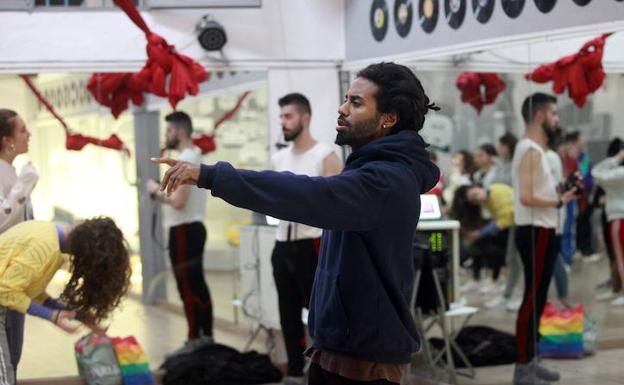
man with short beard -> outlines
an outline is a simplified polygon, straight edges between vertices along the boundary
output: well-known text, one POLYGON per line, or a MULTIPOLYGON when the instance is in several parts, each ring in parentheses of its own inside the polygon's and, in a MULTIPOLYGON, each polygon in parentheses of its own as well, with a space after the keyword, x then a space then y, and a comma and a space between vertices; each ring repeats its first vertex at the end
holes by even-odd
MULTIPOLYGON (((204 277, 203 260, 203 253, 208 234, 204 225, 207 196, 205 191, 184 186, 174 193, 168 196, 160 192, 158 183, 150 179, 146 185, 151 198, 162 204, 165 227, 169 228, 169 254, 172 267, 188 324, 188 338, 182 347, 171 354, 172 355, 190 352, 202 346, 213 342, 213 309, 209 290, 204 277)), ((177 111, 165 116, 167 126, 165 136, 165 147, 178 153, 178 160, 196 163, 201 162, 201 155, 194 147, 191 136, 193 130, 191 117, 183 111, 177 111)))
MULTIPOLYGON (((276 241, 272 256, 273 275, 275 280, 279 306, 280 322, 286 349, 288 361, 287 375, 282 382, 285 385, 304 385, 303 371, 305 363, 303 353, 306 346, 306 337, 302 320, 302 307, 308 308, 317 263, 322 229, 299 223, 281 220, 276 231, 276 241)), ((279 99, 280 117, 284 139, 293 144, 275 153, 272 158, 272 168, 276 171, 285 171, 313 177, 320 176, 331 176, 340 173, 342 166, 332 148, 316 141, 310 133, 311 109, 308 99, 300 93, 290 93, 279 99)))
POLYGON ((514 192, 514 218, 516 225, 515 240, 524 268, 525 286, 522 304, 519 310, 516 324, 517 352, 517 362, 514 373, 513 385, 546 385, 553 381, 559 381, 559 373, 546 368, 537 361, 536 353, 539 336, 538 332, 539 322, 545 305, 559 247, 556 234, 559 220, 558 209, 574 198, 575 188, 558 194, 558 182, 554 178, 545 153, 549 143, 556 134, 558 125, 557 101, 554 96, 541 93, 536 93, 526 98, 522 106, 522 115, 526 125, 525 134, 517 144, 512 161, 512 184, 514 192))
POLYGON ((309 372, 309 384, 399 384, 408 367, 412 354, 419 350, 421 342, 409 307, 414 278, 413 240, 420 213, 420 195, 428 191, 439 181, 439 169, 430 161, 425 143, 418 133, 422 128, 428 111, 437 107, 431 104, 419 80, 409 68, 392 63, 377 63, 358 71, 338 111, 336 144, 351 146, 353 150, 341 174, 330 177, 311 177, 276 171, 259 172, 236 169, 224 161, 213 165, 199 165, 168 159, 152 159, 170 166, 160 187, 172 194, 180 185, 191 184, 211 190, 212 194, 232 204, 281 219, 323 228, 319 258, 311 297, 308 324, 314 346, 307 352, 312 362, 309 372))

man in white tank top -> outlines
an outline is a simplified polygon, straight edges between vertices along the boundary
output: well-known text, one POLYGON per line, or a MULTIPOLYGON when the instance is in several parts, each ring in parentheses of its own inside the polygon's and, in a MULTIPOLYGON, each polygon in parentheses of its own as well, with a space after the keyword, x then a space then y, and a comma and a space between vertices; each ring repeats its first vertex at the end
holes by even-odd
MULTIPOLYGON (((305 342, 306 338, 302 321, 302 307, 308 307, 315 274, 322 230, 302 224, 284 221, 280 221, 277 229, 275 246, 272 256, 273 272, 279 301, 280 321, 288 358, 288 369, 284 384, 304 384, 303 375, 305 342)), ((272 168, 276 171, 289 171, 296 174, 311 176, 329 176, 339 174, 342 168, 341 162, 330 146, 317 142, 311 135, 309 128, 311 117, 310 103, 304 95, 297 93, 290 93, 279 99, 280 115, 284 139, 293 144, 275 153, 272 158, 272 168)))
MULTIPOLYGON (((203 261, 203 251, 208 236, 204 224, 207 196, 207 192, 185 186, 169 196, 159 191, 159 184, 154 181, 148 181, 148 188, 151 198, 163 204, 163 221, 168 230, 168 247, 170 260, 188 324, 188 339, 183 346, 171 354, 188 353, 204 345, 213 343, 213 312, 210 292, 204 276, 203 261)), ((178 159, 190 162, 201 162, 201 155, 194 147, 191 136, 193 128, 190 116, 183 111, 176 111, 164 117, 167 123, 165 148, 179 152, 178 159)))
POLYGON ((574 198, 575 190, 571 189, 559 195, 557 183, 553 176, 545 154, 550 138, 555 134, 558 124, 557 101, 554 96, 537 93, 526 98, 521 109, 526 126, 525 134, 517 144, 512 163, 512 184, 514 191, 514 217, 516 225, 515 241, 523 263, 525 279, 525 289, 516 324, 516 335, 518 352, 513 384, 518 385, 547 385, 552 381, 559 381, 559 373, 546 369, 537 362, 538 330, 539 322, 545 305, 559 247, 555 232, 558 226, 558 209, 574 198))

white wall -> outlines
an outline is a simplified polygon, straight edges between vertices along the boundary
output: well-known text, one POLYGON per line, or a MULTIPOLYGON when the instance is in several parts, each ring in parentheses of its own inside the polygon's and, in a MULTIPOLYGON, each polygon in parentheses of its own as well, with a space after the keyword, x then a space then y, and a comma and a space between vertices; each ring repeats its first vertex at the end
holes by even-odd
MULTIPOLYGON (((242 9, 184 10, 160 10, 142 14, 152 31, 159 34, 185 54, 200 60, 206 65, 213 65, 197 42, 194 27, 203 14, 211 13, 224 27, 229 38, 224 50, 225 55, 235 66, 265 68, 276 62, 291 61, 296 65, 313 66, 317 63, 334 62, 342 59, 344 54, 344 2, 340 0, 264 0, 261 8, 242 9)), ((106 11, 41 12, 0 12, 0 72, 17 72, 118 70, 122 69, 133 70, 141 67, 145 60, 145 36, 121 10, 106 11)))

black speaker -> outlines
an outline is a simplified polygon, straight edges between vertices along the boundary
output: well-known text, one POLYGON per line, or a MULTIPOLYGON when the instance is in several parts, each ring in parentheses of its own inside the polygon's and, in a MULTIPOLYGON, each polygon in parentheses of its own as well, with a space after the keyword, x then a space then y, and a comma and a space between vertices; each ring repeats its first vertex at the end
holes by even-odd
POLYGON ((218 51, 223 48, 227 41, 227 36, 224 28, 221 24, 214 20, 211 15, 205 15, 198 23, 195 30, 197 31, 199 44, 207 51, 218 51))

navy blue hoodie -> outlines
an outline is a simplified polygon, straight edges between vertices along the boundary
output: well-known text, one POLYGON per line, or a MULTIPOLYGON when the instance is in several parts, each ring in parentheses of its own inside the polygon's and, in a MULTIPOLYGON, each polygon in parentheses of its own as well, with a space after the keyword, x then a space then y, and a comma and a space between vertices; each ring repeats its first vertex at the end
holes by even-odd
POLYGON ((378 362, 405 363, 410 361, 411 354, 420 348, 420 340, 414 325, 409 306, 413 277, 412 243, 420 211, 419 195, 431 189, 439 180, 439 169, 430 161, 422 138, 414 131, 402 131, 366 144, 350 155, 341 174, 331 177, 307 177, 286 172, 237 170, 227 163, 220 162, 213 166, 202 165, 197 186, 212 189, 212 195, 223 199, 233 205, 276 217, 280 219, 301 223, 324 229, 311 300, 308 325, 316 350, 342 353, 361 360, 378 362))

